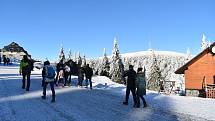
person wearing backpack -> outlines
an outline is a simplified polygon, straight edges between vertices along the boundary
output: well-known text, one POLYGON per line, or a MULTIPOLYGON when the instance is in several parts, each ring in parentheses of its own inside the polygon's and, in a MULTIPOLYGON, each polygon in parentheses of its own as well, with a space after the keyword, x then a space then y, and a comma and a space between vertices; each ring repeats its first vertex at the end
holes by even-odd
POLYGON ((42 72, 42 77, 44 77, 43 93, 42 99, 46 99, 46 89, 48 84, 50 84, 51 89, 52 93, 52 99, 51 101, 52 103, 55 102, 55 90, 54 88, 55 82, 54 83, 55 78, 55 71, 53 67, 51 66, 49 61, 45 61, 47 62, 44 62, 44 66, 42 72))
POLYGON ((21 60, 19 72, 21 76, 22 75, 23 76, 22 83, 22 89, 25 89, 26 75, 27 77, 27 84, 26 91, 29 91, 30 85, 30 78, 31 72, 33 68, 33 63, 32 65, 33 62, 29 59, 28 59, 27 55, 24 55, 22 60, 21 60))
POLYGON ((137 87, 136 94, 137 98, 136 96, 137 100, 137 104, 136 107, 139 108, 140 108, 140 98, 142 99, 143 103, 144 106, 142 107, 147 107, 146 101, 145 100, 143 96, 144 95, 146 95, 146 87, 145 72, 145 67, 143 72, 143 68, 141 67, 137 69, 137 73, 136 86, 137 87))

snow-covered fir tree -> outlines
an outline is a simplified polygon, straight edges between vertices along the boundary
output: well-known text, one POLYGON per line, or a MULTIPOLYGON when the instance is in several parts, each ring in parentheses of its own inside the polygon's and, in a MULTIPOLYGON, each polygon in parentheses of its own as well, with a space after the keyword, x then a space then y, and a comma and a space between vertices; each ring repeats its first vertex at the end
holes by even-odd
POLYGON ((151 54, 152 60, 152 61, 149 72, 147 80, 147 89, 152 90, 158 91, 159 89, 159 85, 161 80, 162 81, 161 71, 158 65, 158 62, 155 55, 154 51, 152 49, 152 56, 151 54))
POLYGON ((202 37, 201 50, 202 50, 206 49, 208 46, 208 45, 205 34, 204 33, 202 37))
POLYGON ((113 45, 112 55, 110 69, 110 74, 112 81, 119 83, 122 83, 122 76, 124 72, 124 66, 122 62, 122 60, 120 56, 119 48, 118 46, 117 39, 115 36, 114 41, 114 47, 113 45))
POLYGON ((58 58, 59 61, 62 60, 65 62, 65 56, 63 46, 61 43, 61 47, 59 55, 59 60, 58 58))
POLYGON ((187 48, 187 61, 189 61, 192 57, 192 56, 191 52, 189 48, 187 48))
MULTIPOLYGON (((187 55, 186 53, 182 53, 167 51, 154 51, 155 57, 156 55, 157 64, 161 72, 161 77, 166 81, 175 81, 175 88, 183 88, 184 90, 184 79, 183 75, 173 73, 177 70, 177 69, 184 65, 187 61, 187 55)), ((146 76, 147 78, 150 73, 151 67, 153 61, 152 60, 152 48, 151 50, 145 51, 136 52, 132 53, 121 54, 121 58, 123 62, 124 66, 124 70, 126 70, 128 69, 128 65, 134 65, 134 70, 136 71, 140 62, 141 66, 146 68, 146 76)), ((101 58, 95 58, 90 60, 93 64, 93 66, 92 66, 95 72, 100 68, 100 66, 101 58)), ((106 56, 109 58, 111 66, 112 60, 111 62, 112 57, 106 56)))
POLYGON ((68 60, 72 60, 72 54, 71 49, 69 49, 68 56, 68 60))
POLYGON ((109 76, 109 68, 110 70, 109 64, 109 60, 106 53, 106 49, 104 48, 103 52, 103 56, 100 63, 100 67, 98 71, 99 75, 102 75, 109 76))
POLYGON ((76 55, 76 62, 79 68, 80 66, 81 68, 82 63, 82 59, 80 55, 80 53, 79 51, 76 55))
POLYGON ((81 66, 83 67, 86 66, 86 59, 85 54, 83 57, 81 66))

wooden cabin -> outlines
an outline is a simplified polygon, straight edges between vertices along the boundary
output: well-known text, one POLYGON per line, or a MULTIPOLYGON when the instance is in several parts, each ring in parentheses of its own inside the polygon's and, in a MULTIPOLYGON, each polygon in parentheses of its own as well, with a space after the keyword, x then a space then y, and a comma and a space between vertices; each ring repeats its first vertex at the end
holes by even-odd
POLYGON ((184 74, 185 78, 185 91, 187 96, 191 96, 210 97, 215 98, 215 41, 214 43, 210 45, 211 46, 207 48, 197 55, 184 65, 174 72, 177 74, 184 74), (210 92, 210 94, 207 93, 210 92))

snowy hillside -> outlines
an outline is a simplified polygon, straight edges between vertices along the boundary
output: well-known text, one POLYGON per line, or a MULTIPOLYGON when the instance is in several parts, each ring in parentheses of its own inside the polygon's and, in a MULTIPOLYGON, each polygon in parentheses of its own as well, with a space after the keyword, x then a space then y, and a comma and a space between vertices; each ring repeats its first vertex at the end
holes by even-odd
MULTIPOLYGON (((128 65, 130 64, 134 65, 134 68, 136 71, 139 66, 143 67, 143 65, 146 69, 146 76, 148 77, 150 73, 154 57, 157 61, 157 63, 156 63, 159 68, 159 69, 161 72, 161 77, 166 81, 176 81, 174 89, 175 88, 179 88, 182 90, 184 90, 184 79, 183 75, 179 75, 174 73, 178 68, 185 64, 188 60, 189 55, 181 53, 174 52, 168 51, 157 51, 150 50, 146 51, 142 51, 138 52, 121 54, 121 58, 123 62, 126 71, 127 68, 128 70, 128 65)), ((103 64, 102 61, 103 57, 99 57, 99 58, 89 60, 92 66, 95 70, 96 71, 98 70, 100 73, 100 70, 103 64)), ((111 57, 109 56, 107 56, 109 60, 109 62, 111 61, 111 57)))
POLYGON ((128 106, 122 105, 122 101, 124 100, 125 92, 125 85, 117 84, 111 81, 107 78, 102 76, 93 76, 93 91, 85 88, 77 88, 76 85, 77 81, 77 77, 73 76, 72 81, 73 86, 64 88, 60 87, 56 87, 56 103, 50 103, 51 93, 49 89, 48 96, 46 100, 41 99, 42 92, 41 85, 41 70, 37 70, 33 71, 31 78, 31 85, 30 92, 25 92, 25 90, 21 89, 21 77, 18 73, 18 66, 0 66, 0 86, 1 84, 0 93, 0 121, 159 121, 198 121, 215 120, 215 115, 213 114, 215 107, 215 99, 208 99, 193 97, 172 96, 168 96, 160 95, 154 92, 147 92, 146 99, 149 107, 143 108, 132 108, 133 102, 131 97, 130 97, 128 106))

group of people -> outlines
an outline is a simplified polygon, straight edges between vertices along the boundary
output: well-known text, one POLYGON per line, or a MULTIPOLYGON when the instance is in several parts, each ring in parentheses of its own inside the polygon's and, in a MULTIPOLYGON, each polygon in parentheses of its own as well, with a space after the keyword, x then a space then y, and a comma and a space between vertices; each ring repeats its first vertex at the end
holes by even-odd
POLYGON ((143 107, 147 107, 146 101, 145 100, 144 95, 146 95, 146 87, 145 72, 145 68, 140 67, 136 70, 138 71, 136 73, 135 70, 134 70, 132 65, 129 65, 129 70, 125 71, 125 74, 124 72, 123 77, 127 77, 127 84, 125 81, 126 85, 126 94, 125 101, 123 103, 124 105, 128 105, 128 101, 130 93, 131 90, 133 98, 134 103, 133 107, 138 108, 140 108, 140 98, 141 98, 143 103, 143 107))
MULTIPOLYGON (((50 84, 51 89, 52 93, 52 98, 51 102, 55 102, 55 86, 62 86, 62 87, 71 85, 71 75, 77 75, 78 77, 78 86, 81 87, 84 79, 86 80, 86 88, 88 85, 88 81, 90 84, 90 88, 92 91, 92 81, 91 81, 93 74, 93 69, 89 67, 89 64, 85 64, 87 65, 82 67, 78 65, 74 61, 70 60, 64 63, 64 62, 62 59, 56 66, 56 71, 53 66, 51 66, 49 61, 45 61, 44 64, 42 72, 42 80, 43 94, 42 99, 46 99, 46 89, 48 84, 50 84)), ((26 89, 26 91, 29 91, 30 85, 30 78, 31 72, 33 69, 33 62, 32 60, 27 57, 29 56, 24 55, 22 60, 21 60, 19 73, 22 75, 22 89, 26 89), (27 77, 27 82, 26 80, 27 77)))
POLYGON ((87 86, 89 81, 90 85, 90 89, 92 89, 92 81, 91 81, 93 74, 93 70, 90 66, 89 68, 89 64, 86 64, 86 65, 82 67, 82 66, 77 64, 72 60, 66 61, 68 62, 63 63, 63 60, 62 60, 57 64, 56 69, 57 75, 55 80, 55 84, 58 86, 59 85, 66 86, 70 86, 71 84, 71 75, 75 75, 78 76, 78 86, 81 87, 82 87, 83 80, 85 79, 86 83, 86 87, 87 86))
MULTIPOLYGON (((42 99, 46 99, 46 89, 48 84, 50 84, 51 89, 52 93, 52 98, 51 102, 55 102, 55 91, 54 87, 59 85, 62 84, 61 86, 70 86, 71 84, 71 75, 77 75, 78 77, 78 86, 81 87, 84 79, 85 77, 86 83, 86 87, 89 80, 90 85, 90 89, 92 89, 92 83, 93 69, 89 67, 89 64, 86 64, 86 66, 81 67, 71 60, 70 60, 66 62, 64 64, 62 59, 57 65, 55 70, 53 66, 51 66, 49 61, 44 61, 44 66, 42 72, 42 80, 43 94, 42 99)), ((141 67, 137 69, 137 73, 136 70, 135 72, 132 65, 129 65, 129 70, 125 71, 125 72, 122 77, 127 77, 127 80, 124 80, 126 84, 126 93, 125 100, 123 103, 124 105, 128 105, 128 101, 131 90, 133 97, 134 105, 135 109, 140 107, 140 99, 141 97, 143 103, 143 107, 147 106, 146 102, 144 98, 144 95, 146 95, 146 87, 145 72, 145 68, 141 68, 141 67)), ((23 75, 22 84, 22 89, 26 89, 26 91, 29 91, 30 85, 30 78, 31 72, 33 69, 33 62, 25 55, 24 55, 22 60, 21 60, 19 73, 23 75), (26 76, 27 78, 27 87, 26 84, 26 76)))
POLYGON ((3 54, 2 58, 0 54, 0 65, 3 59, 3 62, 4 66, 7 65, 11 64, 10 63, 10 58, 9 58, 4 55, 3 54))

